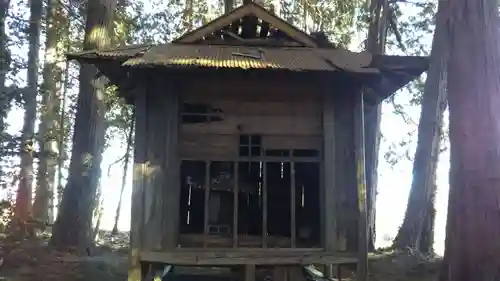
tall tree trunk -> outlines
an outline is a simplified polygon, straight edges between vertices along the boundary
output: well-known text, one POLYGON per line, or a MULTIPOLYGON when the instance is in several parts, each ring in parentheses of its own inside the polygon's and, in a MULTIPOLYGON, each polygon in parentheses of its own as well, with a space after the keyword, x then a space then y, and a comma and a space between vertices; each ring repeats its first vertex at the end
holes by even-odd
POLYGON ((6 84, 5 86, 7 72, 9 71, 10 67, 10 63, 11 59, 9 50, 7 46, 8 38, 6 32, 6 21, 9 9, 10 0, 1 0, 0 3, 0 94, 1 92, 0 101, 0 129, 3 134, 5 127, 5 117, 6 119, 8 109, 7 106, 8 97, 6 97, 6 84))
POLYGON ((499 19, 497 1, 487 0, 452 0, 447 2, 447 25, 449 45, 448 76, 448 95, 450 119, 450 190, 448 226, 446 236, 445 265, 446 281, 481 281, 500 280, 500 213, 499 208, 500 194, 500 112, 497 108, 500 103, 500 45, 498 33, 499 19))
MULTIPOLYGON (((5 120, 9 111, 10 99, 7 94, 6 87, 5 83, 7 74, 10 68, 10 53, 8 49, 7 44, 8 38, 6 32, 6 23, 7 15, 9 10, 10 0, 0 0, 0 157, 4 156, 3 142, 5 141, 5 120)), ((0 165, 0 183, 4 183, 3 176, 3 172, 0 165)))
POLYGON ((10 0, 2 0, 0 3, 0 86, 2 90, 2 93, 4 93, 6 76, 8 70, 10 65, 10 54, 8 50, 7 45, 8 38, 6 32, 6 22, 10 4, 10 0))
MULTIPOLYGON (((365 106, 365 155, 366 161, 365 169, 367 184, 367 208, 369 237, 369 249, 374 251, 375 239, 375 214, 378 171, 378 161, 380 142, 381 104, 374 106, 365 106)), ((369 11, 370 18, 368 36, 366 43, 366 50, 374 54, 380 54, 384 52, 387 27, 386 27, 388 11, 388 4, 387 0, 376 0, 372 1, 368 1, 369 5, 369 11)))
POLYGON ((56 171, 58 154, 61 150, 58 146, 58 137, 61 90, 63 70, 59 63, 63 59, 62 52, 64 51, 58 48, 58 30, 62 29, 63 21, 61 11, 60 0, 49 0, 47 6, 46 26, 47 26, 45 55, 43 71, 43 82, 41 86, 42 98, 41 120, 38 133, 40 150, 36 194, 33 207, 33 215, 35 219, 51 223, 53 222, 54 194, 54 188, 56 171))
POLYGON ((22 134, 20 173, 20 177, 16 200, 15 211, 15 219, 21 222, 26 222, 29 218, 31 214, 32 200, 33 170, 34 136, 37 106, 36 99, 38 91, 37 85, 38 77, 39 46, 42 12, 42 1, 31 1, 30 8, 30 19, 28 31, 29 43, 27 78, 27 88, 23 95, 25 111, 24 116, 24 122, 22 134))
POLYGON ((233 10, 234 6, 234 0, 224 0, 224 12, 227 14, 233 10))
MULTIPOLYGON (((57 209, 59 209, 64 189, 63 184, 64 176, 63 171, 65 160, 68 154, 67 139, 66 125, 67 117, 67 93, 70 85, 70 65, 68 60, 67 60, 64 67, 64 75, 62 88, 61 103, 59 114, 59 120, 57 144, 59 151, 57 159, 56 182, 57 191, 56 189, 57 203, 57 209)), ((69 52, 70 48, 70 44, 67 44, 66 51, 69 52)), ((68 32, 69 32, 71 23, 68 21, 68 32)), ((71 15, 68 15, 68 19, 69 19, 71 15)))
POLYGON ((406 212, 403 223, 394 242, 394 247, 400 249, 410 248, 421 250, 426 253, 431 253, 433 249, 430 238, 433 233, 434 201, 436 189, 436 172, 440 150, 441 133, 443 122, 443 115, 446 108, 446 71, 447 55, 446 28, 444 24, 445 16, 442 3, 440 3, 436 18, 436 24, 431 53, 431 62, 427 77, 421 102, 422 106, 418 129, 418 141, 413 166, 413 179, 408 201, 406 212))
POLYGON ((193 1, 195 0, 186 0, 185 6, 182 18, 183 20, 184 32, 187 32, 192 30, 193 28, 193 1))
MULTIPOLYGON (((102 153, 104 148, 105 132, 105 97, 103 79, 97 77, 97 69, 91 65, 82 64, 80 70, 80 92, 78 97, 73 140, 73 147, 67 185, 63 193, 63 197, 51 240, 51 244, 57 247, 73 247, 83 254, 92 246, 92 218, 95 205, 96 193, 101 172, 102 153)), ((88 0, 87 5, 87 17, 84 44, 84 49, 104 48, 110 45, 111 39, 113 14, 116 6, 116 0, 88 0)))
POLYGON ((99 232, 103 215, 104 211, 104 197, 102 193, 102 186, 100 181, 98 187, 98 188, 95 200, 96 203, 93 212, 93 217, 95 220, 95 225, 92 231, 92 241, 95 242, 99 232))
POLYGON ((112 230, 112 234, 118 234, 118 224, 120 216, 121 211, 122 201, 124 191, 126 184, 127 174, 129 165, 133 142, 133 136, 135 120, 135 109, 131 119, 131 123, 129 133, 127 139, 126 152, 124 160, 121 188, 120 191, 119 199, 115 215, 114 225, 112 230))

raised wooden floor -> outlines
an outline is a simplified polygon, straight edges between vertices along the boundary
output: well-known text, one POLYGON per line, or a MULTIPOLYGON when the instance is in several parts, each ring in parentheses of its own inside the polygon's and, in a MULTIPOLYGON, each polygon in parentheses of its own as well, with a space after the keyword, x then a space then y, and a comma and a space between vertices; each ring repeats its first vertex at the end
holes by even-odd
POLYGON ((140 257, 141 261, 163 263, 175 265, 204 266, 223 266, 253 264, 254 265, 293 265, 322 264, 348 264, 357 263, 356 254, 352 253, 326 252, 322 249, 313 248, 313 249, 298 248, 294 249, 260 249, 240 248, 236 249, 232 248, 225 249, 221 248, 217 249, 197 248, 184 249, 180 248, 167 252, 141 252, 140 257))

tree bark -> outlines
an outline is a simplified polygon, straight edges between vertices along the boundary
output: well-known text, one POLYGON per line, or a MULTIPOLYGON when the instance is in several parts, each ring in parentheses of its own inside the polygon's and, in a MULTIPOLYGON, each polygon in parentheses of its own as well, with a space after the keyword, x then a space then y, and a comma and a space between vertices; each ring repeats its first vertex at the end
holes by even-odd
POLYGON ((450 188, 446 242, 444 276, 446 281, 481 281, 500 280, 500 214, 499 210, 500 194, 500 112, 497 107, 500 102, 500 45, 498 33, 499 20, 498 11, 498 2, 489 0, 447 0, 447 25, 449 45, 448 76, 448 83, 450 122, 450 188))
MULTIPOLYGON (((364 122, 365 126, 365 170, 367 186, 367 209, 369 238, 369 250, 372 251, 375 247, 375 214, 378 171, 378 161, 380 142, 381 104, 374 106, 365 106, 364 122)), ((374 54, 380 54, 385 52, 385 41, 387 29, 386 24, 387 20, 388 4, 387 0, 377 0, 375 1, 367 1, 370 3, 369 10, 370 20, 369 24, 368 37, 366 43, 366 50, 374 54)))
POLYGON ((31 1, 30 8, 30 20, 28 30, 29 45, 28 58, 27 81, 27 88, 24 92, 23 96, 25 113, 24 114, 24 123, 22 131, 20 174, 19 184, 16 199, 14 214, 17 221, 23 223, 29 220, 31 215, 32 203, 33 168, 34 136, 37 106, 36 99, 38 91, 38 70, 39 52, 42 10, 42 1, 31 1))
POLYGON ((135 110, 130 119, 131 124, 127 138, 126 153, 124 159, 124 163, 122 176, 122 180, 120 192, 119 199, 115 215, 114 225, 112 230, 112 234, 118 234, 118 224, 120 216, 121 211, 122 201, 124 191, 126 184, 127 175, 130 159, 133 143, 133 139, 135 120, 135 110))
POLYGON ((195 0, 186 0, 182 18, 183 22, 184 32, 188 32, 192 30, 193 28, 193 1, 195 0))
MULTIPOLYGON (((5 153, 4 151, 5 131, 5 120, 7 116, 10 106, 10 99, 7 94, 6 87, 5 83, 7 74, 10 68, 10 53, 7 47, 7 43, 8 39, 6 32, 6 23, 7 15, 9 10, 10 0, 0 0, 0 157, 3 157, 5 153)), ((0 165, 0 183, 4 184, 2 167, 0 165)))
POLYGON ((43 72, 43 82, 41 86, 42 98, 41 120, 38 134, 40 150, 36 193, 33 208, 33 216, 36 220, 53 223, 54 193, 54 187, 58 155, 61 149, 58 145, 58 134, 60 115, 60 105, 63 68, 60 63, 63 59, 62 50, 58 46, 58 30, 62 29, 64 21, 59 0, 49 0, 47 4, 47 12, 46 25, 47 29, 45 54, 43 72))
MULTIPOLYGON (((103 79, 97 77, 98 71, 93 65, 82 64, 80 70, 80 92, 78 97, 73 140, 73 147, 67 185, 64 190, 59 212, 53 231, 53 235, 51 239, 51 244, 57 247, 64 248, 72 247, 77 249, 79 253, 86 253, 92 245, 92 220, 100 174, 100 168, 105 138, 105 97, 103 79)), ((116 0, 88 0, 87 5, 87 15, 84 44, 84 50, 105 48, 110 45, 111 40, 113 15, 116 5, 116 0)))
POLYGON ((445 16, 442 3, 440 3, 438 9, 431 53, 431 62, 427 77, 421 102, 422 106, 418 129, 418 141, 413 166, 413 179, 404 220, 394 241, 394 248, 403 249, 407 248, 418 249, 425 253, 433 253, 433 244, 434 206, 434 200, 436 189, 436 171, 439 157, 443 116, 447 104, 446 77, 447 49, 446 28, 444 24, 445 16))
POLYGON ((10 67, 10 54, 8 50, 7 45, 8 38, 6 32, 6 21, 9 9, 10 4, 10 0, 2 0, 0 3, 0 86, 2 90, 2 93, 4 93, 5 87, 6 74, 10 67))
POLYGON ((224 13, 227 14, 231 12, 234 8, 234 0, 224 0, 224 13))

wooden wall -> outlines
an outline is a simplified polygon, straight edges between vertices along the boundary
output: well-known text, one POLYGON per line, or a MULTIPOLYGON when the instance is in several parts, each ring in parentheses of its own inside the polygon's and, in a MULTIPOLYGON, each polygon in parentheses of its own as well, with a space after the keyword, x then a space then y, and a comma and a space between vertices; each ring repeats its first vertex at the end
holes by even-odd
POLYGON ((357 247, 357 225, 358 213, 357 204, 358 202, 356 184, 356 163, 354 135, 354 110, 355 102, 354 98, 342 97, 344 98, 337 98, 335 104, 335 154, 335 185, 338 187, 337 202, 339 210, 338 223, 338 242, 341 250, 346 250, 355 251, 357 247))
POLYGON ((129 276, 138 276, 140 267, 139 263, 141 251, 167 251, 173 249, 177 246, 179 218, 180 174, 180 163, 178 155, 179 109, 179 92, 175 90, 172 84, 168 84, 160 79, 151 78, 148 82, 141 85, 151 85, 147 88, 137 88, 135 105, 136 115, 134 162, 131 215, 131 263, 129 276))
POLYGON ((182 158, 208 158, 212 157, 233 158, 238 157, 238 135, 262 135, 262 146, 269 149, 321 149, 322 124, 321 117, 321 99, 317 93, 301 92, 285 87, 291 91, 273 91, 274 88, 280 89, 279 85, 269 88, 263 87, 252 89, 258 92, 250 93, 246 90, 234 89, 216 86, 207 87, 200 86, 191 86, 184 90, 181 99, 182 103, 203 103, 222 111, 223 120, 205 123, 181 124, 181 136, 180 149, 182 158))
MULTIPOLYGON (((354 100, 347 95, 337 95, 320 86, 301 83, 276 83, 272 86, 253 83, 242 84, 242 81, 194 83, 170 84, 159 78, 150 78, 148 89, 138 89, 136 101, 136 132, 131 240, 132 252, 139 250, 165 250, 176 246, 178 232, 179 208, 179 159, 184 158, 236 158, 238 154, 238 134, 263 134, 263 147, 274 149, 324 149, 324 110, 325 94, 334 95, 330 116, 333 120, 329 133, 333 132, 332 166, 336 171, 323 171, 323 175, 335 174, 329 183, 335 185, 335 193, 331 193, 334 211, 322 205, 324 213, 333 213, 338 218, 335 226, 337 250, 356 248, 357 213, 356 170, 354 147, 354 121, 353 114, 354 100), (180 125, 179 115, 182 102, 206 103, 223 111, 224 120, 209 123, 180 125)), ((323 228, 323 236, 328 232, 323 228)))

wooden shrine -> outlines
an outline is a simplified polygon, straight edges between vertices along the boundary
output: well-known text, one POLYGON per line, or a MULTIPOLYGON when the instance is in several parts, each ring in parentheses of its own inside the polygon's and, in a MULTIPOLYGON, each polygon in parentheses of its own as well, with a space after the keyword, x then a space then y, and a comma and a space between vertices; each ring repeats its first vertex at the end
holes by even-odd
POLYGON ((335 46, 319 33, 311 36, 292 26, 257 4, 249 3, 167 44, 157 45, 136 45, 106 50, 93 50, 67 55, 71 59, 95 65, 119 90, 128 103, 135 105, 136 120, 131 232, 131 264, 129 280, 146 280, 146 265, 155 264, 204 267, 230 267, 248 281, 259 279, 259 268, 274 268, 273 280, 280 281, 301 278, 292 272, 301 265, 316 264, 325 265, 327 275, 331 275, 331 265, 358 263, 358 280, 367 280, 367 230, 363 135, 363 107, 378 104, 426 70, 428 66, 427 58, 374 55, 366 52, 356 53, 335 46))

